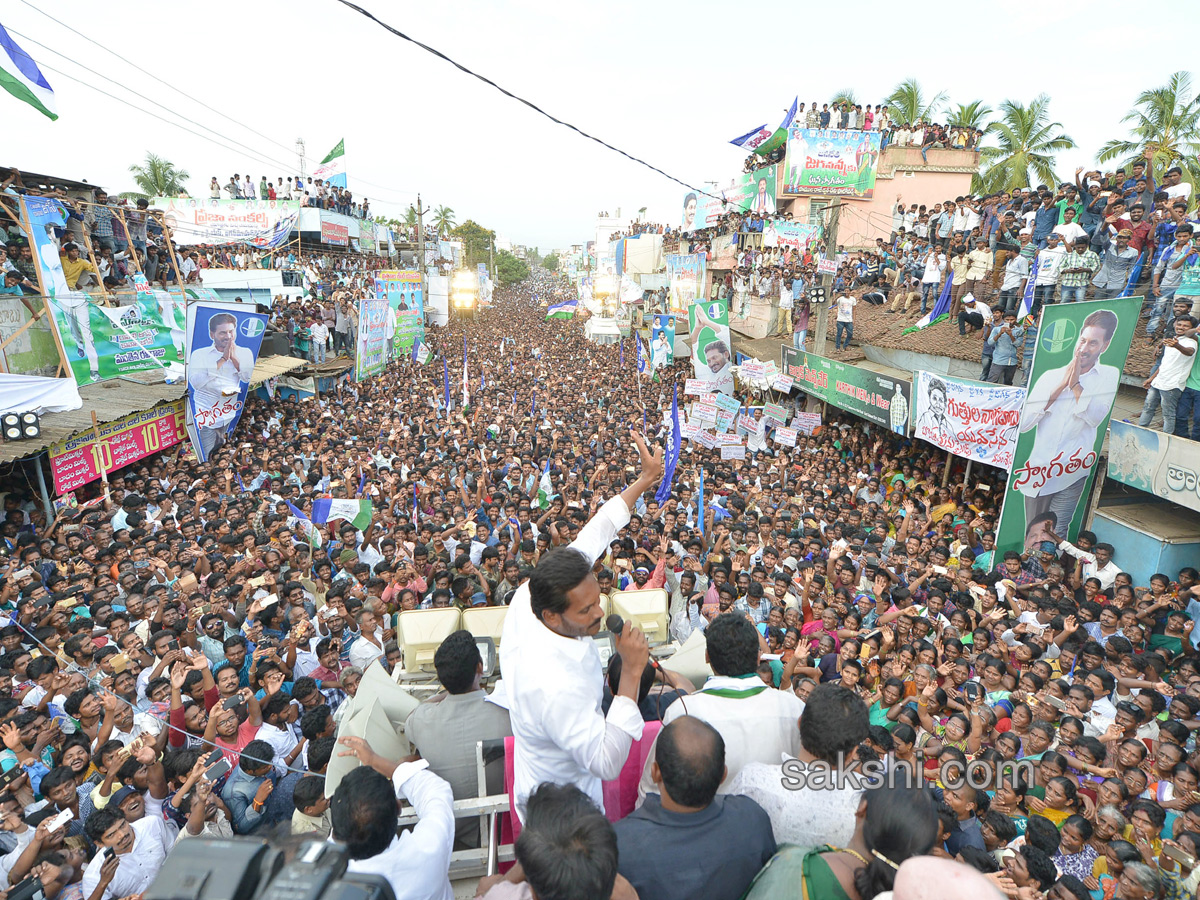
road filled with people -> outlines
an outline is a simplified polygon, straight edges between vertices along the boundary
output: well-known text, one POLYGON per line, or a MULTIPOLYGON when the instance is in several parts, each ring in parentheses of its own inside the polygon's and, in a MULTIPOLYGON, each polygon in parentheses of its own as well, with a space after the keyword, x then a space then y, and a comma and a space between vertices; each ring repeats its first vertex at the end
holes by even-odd
POLYGON ((548 271, 497 291, 493 308, 425 333, 431 360, 398 359, 366 382, 341 381, 312 399, 250 399, 234 437, 202 464, 185 444, 111 475, 111 489, 48 522, 32 496, 10 491, 4 500, 0 646, 0 872, 10 889, 35 878, 48 898, 107 900, 145 892, 175 842, 194 836, 316 834, 346 843, 353 870, 386 874, 398 897, 450 898, 449 852, 480 843, 475 819, 454 820, 451 802, 476 796, 475 741, 515 736, 516 868, 478 886, 487 897, 762 897, 784 890, 810 897, 922 896, 918 886, 943 877, 1017 898, 1141 898, 1194 895, 1200 846, 1200 673, 1192 627, 1200 609, 1200 573, 1190 567, 1133 584, 1116 549, 1084 530, 1072 544, 1048 528, 1023 548, 998 552, 995 537, 1005 483, 1001 470, 946 471, 943 451, 831 409, 794 448, 772 444, 736 460, 686 439, 670 475, 672 394, 685 406, 686 358, 639 377, 633 347, 589 343, 579 319, 548 319, 546 308, 574 291, 548 271), (403 668, 398 619, 413 610, 507 606, 499 689, 487 692, 477 643, 463 630, 446 638, 433 660, 443 692, 415 707, 404 730, 417 755, 388 761, 344 726, 365 672, 403 668), (582 653, 618 591, 665 589, 672 642, 704 645, 711 677, 698 684, 652 662, 638 628, 620 636, 607 670, 571 693, 595 652, 582 653), (312 524, 323 499, 370 500, 370 519, 312 524), (392 789, 418 812, 418 824, 397 839, 392 789), (363 763, 327 792, 331 758, 363 763), (642 784, 606 810, 610 782, 642 784))

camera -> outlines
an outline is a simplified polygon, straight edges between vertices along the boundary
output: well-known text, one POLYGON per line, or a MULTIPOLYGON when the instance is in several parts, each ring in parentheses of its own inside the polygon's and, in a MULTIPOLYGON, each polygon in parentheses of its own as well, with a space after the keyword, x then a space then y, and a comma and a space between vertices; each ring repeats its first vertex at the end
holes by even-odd
POLYGON ((306 840, 290 860, 285 852, 252 838, 219 839, 197 838, 181 842, 171 850, 151 887, 144 892, 144 900, 396 900, 390 883, 381 876, 348 872, 344 847, 336 843, 306 840))

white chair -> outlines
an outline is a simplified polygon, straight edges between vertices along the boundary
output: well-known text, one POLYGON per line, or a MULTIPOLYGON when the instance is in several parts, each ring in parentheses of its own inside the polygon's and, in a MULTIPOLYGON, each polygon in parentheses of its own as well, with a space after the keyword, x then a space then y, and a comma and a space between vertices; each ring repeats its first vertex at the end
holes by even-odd
POLYGON ((664 589, 616 591, 611 598, 612 611, 643 630, 650 644, 655 645, 669 642, 668 623, 669 596, 664 589))
POLYGON ((433 660, 435 652, 445 638, 462 627, 462 613, 457 607, 404 611, 397 616, 397 641, 402 651, 405 672, 411 674, 433 670, 433 660))
POLYGON ((501 606, 486 606, 464 609, 462 615, 462 627, 476 637, 488 637, 492 638, 496 646, 500 645, 504 623, 509 607, 501 606))

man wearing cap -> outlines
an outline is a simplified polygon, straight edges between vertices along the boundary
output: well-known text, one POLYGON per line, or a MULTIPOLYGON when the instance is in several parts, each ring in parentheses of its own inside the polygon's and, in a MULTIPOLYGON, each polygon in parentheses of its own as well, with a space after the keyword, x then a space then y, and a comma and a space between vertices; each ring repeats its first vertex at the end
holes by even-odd
POLYGON ((1102 226, 1097 229, 1092 239, 1092 246, 1100 251, 1101 266, 1092 282, 1096 289, 1095 299, 1111 299, 1123 295, 1138 257, 1138 252, 1128 245, 1133 231, 1129 228, 1121 228, 1114 239, 1107 227, 1102 226))

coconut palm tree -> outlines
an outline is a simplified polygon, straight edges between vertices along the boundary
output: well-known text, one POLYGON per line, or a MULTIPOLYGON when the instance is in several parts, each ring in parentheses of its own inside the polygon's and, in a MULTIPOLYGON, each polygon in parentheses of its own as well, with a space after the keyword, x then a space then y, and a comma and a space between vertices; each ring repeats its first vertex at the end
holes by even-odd
POLYGON ((898 124, 911 124, 921 121, 930 122, 946 101, 946 92, 939 92, 926 104, 921 86, 915 78, 909 78, 898 84, 887 98, 887 103, 892 121, 898 124))
POLYGON ((173 197, 185 192, 185 184, 189 177, 189 173, 179 169, 171 162, 148 151, 143 163, 131 165, 129 169, 134 181, 144 196, 153 197, 173 197))
POLYGON ((1006 100, 1000 106, 1000 119, 988 125, 987 135, 995 140, 995 145, 981 147, 981 161, 986 167, 980 178, 988 191, 1006 190, 1030 186, 1030 171, 1042 182, 1052 184, 1055 180, 1053 166, 1055 153, 1075 146, 1074 140, 1062 132, 1062 123, 1050 121, 1048 111, 1049 97, 1043 93, 1026 106, 1016 101, 1006 100))
POLYGON ((418 223, 418 214, 415 206, 411 205, 406 209, 404 223, 410 226, 416 226, 418 223))
POLYGON ((848 101, 852 107, 858 103, 855 93, 852 89, 843 89, 836 92, 830 104, 835 104, 839 106, 848 101))
POLYGON ((433 223, 439 234, 443 234, 448 232, 455 227, 455 214, 453 210, 446 206, 442 205, 437 207, 433 210, 433 223))
POLYGON ((948 113, 948 125, 976 129, 986 129, 994 109, 977 99, 969 104, 958 104, 956 108, 948 113))
POLYGON ((1164 86, 1144 91, 1138 97, 1134 107, 1121 120, 1130 123, 1130 140, 1112 139, 1102 147, 1098 157, 1102 163, 1118 158, 1127 169, 1133 162, 1142 159, 1152 159, 1153 173, 1160 179, 1169 167, 1177 164, 1184 170, 1184 179, 1195 187, 1200 181, 1200 95, 1193 96, 1191 76, 1188 72, 1180 71, 1173 74, 1164 86))

